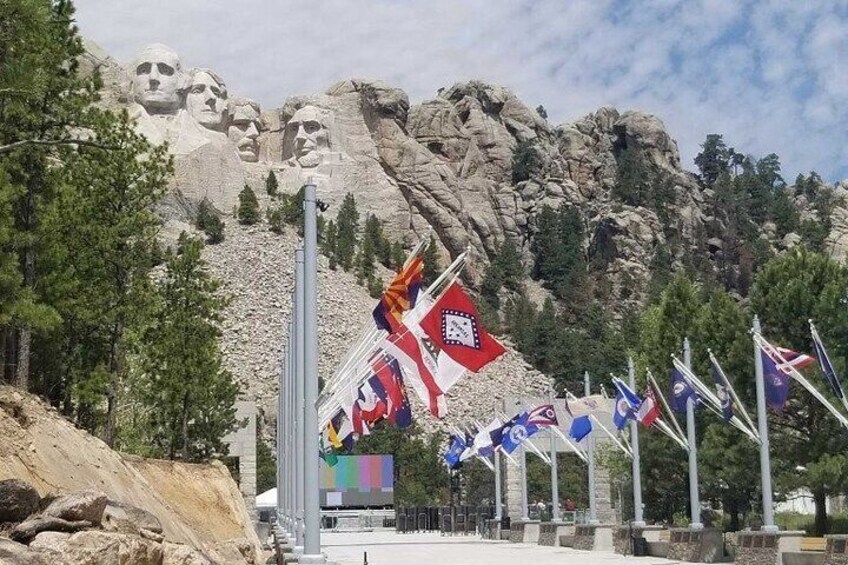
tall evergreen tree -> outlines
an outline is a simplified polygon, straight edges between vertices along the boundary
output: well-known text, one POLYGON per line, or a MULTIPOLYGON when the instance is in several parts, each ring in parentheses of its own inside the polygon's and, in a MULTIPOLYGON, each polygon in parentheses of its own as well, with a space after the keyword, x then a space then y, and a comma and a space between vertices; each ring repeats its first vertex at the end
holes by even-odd
POLYGON ((266 178, 265 183, 266 193, 273 198, 277 196, 278 192, 279 184, 274 171, 269 171, 268 175, 266 178))
POLYGON ((433 283, 442 272, 442 268, 435 238, 430 235, 429 243, 424 253, 423 259, 422 282, 425 287, 433 283))
POLYGON ((254 192, 250 186, 246 184, 239 194, 239 203, 237 211, 237 217, 240 224, 247 225, 253 225, 260 221, 260 213, 258 200, 254 192))
POLYGON ((730 155, 722 136, 718 134, 708 134, 705 141, 701 146, 702 150, 695 158, 695 163, 698 167, 701 173, 701 177, 708 186, 712 186, 721 174, 729 172, 730 159, 730 155))
POLYGON ((140 340, 140 358, 148 404, 157 407, 151 422, 149 443, 156 446, 163 456, 195 461, 226 453, 221 438, 238 427, 234 404, 239 390, 230 373, 223 368, 219 347, 221 314, 228 301, 219 295, 220 281, 211 277, 201 256, 202 242, 182 233, 176 251, 167 250, 164 277, 159 281, 152 321, 142 332, 140 340))
POLYGON ((355 199, 351 193, 347 193, 338 212, 336 222, 336 256, 338 263, 344 270, 348 271, 352 268, 355 250, 358 242, 359 212, 357 211, 355 199))

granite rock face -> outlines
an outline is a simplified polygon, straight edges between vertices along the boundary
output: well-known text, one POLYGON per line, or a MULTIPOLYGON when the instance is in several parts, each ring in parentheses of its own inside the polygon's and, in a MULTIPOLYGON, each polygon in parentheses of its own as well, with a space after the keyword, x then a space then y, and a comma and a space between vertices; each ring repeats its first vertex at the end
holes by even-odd
POLYGON ((36 511, 39 505, 40 497, 34 487, 28 483, 15 479, 0 480, 0 523, 5 522, 20 522, 36 511))

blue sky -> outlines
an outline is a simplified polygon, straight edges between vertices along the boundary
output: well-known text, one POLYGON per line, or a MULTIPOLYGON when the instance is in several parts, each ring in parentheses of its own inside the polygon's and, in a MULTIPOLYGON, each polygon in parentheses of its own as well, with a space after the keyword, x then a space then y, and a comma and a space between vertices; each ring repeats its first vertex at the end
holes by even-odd
POLYGON ((831 181, 848 178, 848 0, 759 0, 534 0, 313 0, 305 3, 288 0, 76 0, 80 30, 122 61, 129 61, 146 43, 167 43, 181 54, 185 65, 214 68, 225 78, 231 92, 257 99, 265 107, 280 106, 287 96, 321 91, 337 80, 356 77, 379 78, 404 89, 414 102, 434 97, 438 88, 473 78, 507 86, 532 107, 543 103, 553 123, 570 122, 606 104, 658 114, 680 146, 684 164, 689 167, 707 133, 723 133, 729 146, 756 156, 778 153, 789 182, 800 172, 815 170, 831 181))

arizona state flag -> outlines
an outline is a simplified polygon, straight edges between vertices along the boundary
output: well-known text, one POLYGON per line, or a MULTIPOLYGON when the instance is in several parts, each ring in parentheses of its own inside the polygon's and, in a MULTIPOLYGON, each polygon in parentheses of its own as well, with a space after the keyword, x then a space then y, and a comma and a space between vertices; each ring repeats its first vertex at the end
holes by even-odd
POLYGON ((423 269, 423 259, 422 255, 417 255, 395 275, 373 312, 374 321, 378 327, 385 330, 391 334, 398 330, 404 312, 411 309, 415 306, 421 284, 423 269))
POLYGON ((472 372, 476 372, 505 352, 504 347, 487 333, 471 300, 459 284, 454 282, 446 290, 420 322, 420 327, 436 346, 456 362, 472 372))

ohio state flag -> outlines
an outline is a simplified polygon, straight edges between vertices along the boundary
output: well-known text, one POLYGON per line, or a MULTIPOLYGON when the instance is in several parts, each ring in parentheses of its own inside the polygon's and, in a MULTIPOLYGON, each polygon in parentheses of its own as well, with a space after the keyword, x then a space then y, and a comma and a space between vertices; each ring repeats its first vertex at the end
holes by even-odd
POLYGON ((471 300, 460 285, 454 281, 446 290, 420 322, 420 327, 436 346, 456 362, 472 372, 476 372, 505 352, 504 347, 487 333, 471 300))

